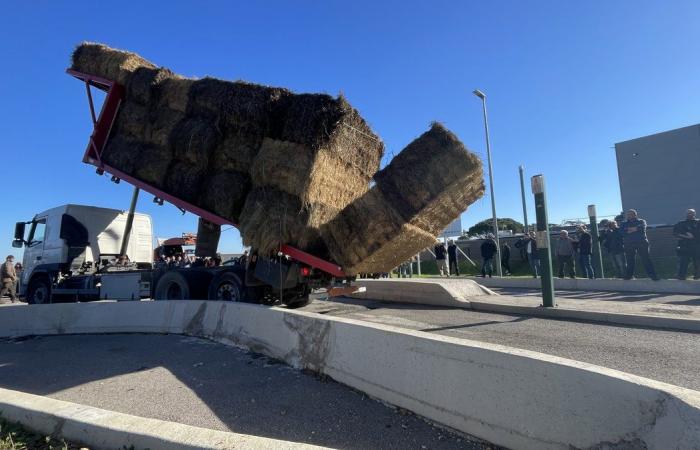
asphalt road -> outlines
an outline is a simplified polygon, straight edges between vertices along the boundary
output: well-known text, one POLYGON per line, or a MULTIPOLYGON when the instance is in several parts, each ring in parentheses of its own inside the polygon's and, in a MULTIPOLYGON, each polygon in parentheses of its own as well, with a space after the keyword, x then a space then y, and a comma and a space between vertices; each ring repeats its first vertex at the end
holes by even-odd
MULTIPOLYGON (((556 296, 561 298, 587 300, 598 300, 604 302, 623 302, 664 304, 690 306, 700 306, 700 295, 670 294, 662 293, 640 292, 621 292, 599 291, 556 290, 556 296)), ((534 297, 541 297, 541 289, 506 288, 490 287, 490 289, 502 295, 534 297)))
POLYGON ((174 335, 76 335, 0 341, 0 386, 115 411, 209 428, 344 449, 492 449, 496 447, 440 429, 409 413, 389 407, 343 385, 300 372, 269 358, 205 340, 174 335))
POLYGON ((305 307, 306 311, 390 325, 460 338, 492 343, 530 350, 594 364, 693 389, 700 390, 700 333, 683 332, 537 318, 524 316, 484 313, 467 310, 380 302, 367 300, 339 299, 335 301, 315 302, 305 307))

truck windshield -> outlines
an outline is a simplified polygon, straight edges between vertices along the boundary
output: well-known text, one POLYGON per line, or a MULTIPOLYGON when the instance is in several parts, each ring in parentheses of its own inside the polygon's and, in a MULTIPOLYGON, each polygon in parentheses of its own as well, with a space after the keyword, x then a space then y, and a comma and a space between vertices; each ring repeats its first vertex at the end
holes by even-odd
POLYGON ((45 234, 46 223, 46 219, 40 219, 40 220, 33 222, 28 241, 29 242, 29 246, 33 246, 43 242, 45 234))

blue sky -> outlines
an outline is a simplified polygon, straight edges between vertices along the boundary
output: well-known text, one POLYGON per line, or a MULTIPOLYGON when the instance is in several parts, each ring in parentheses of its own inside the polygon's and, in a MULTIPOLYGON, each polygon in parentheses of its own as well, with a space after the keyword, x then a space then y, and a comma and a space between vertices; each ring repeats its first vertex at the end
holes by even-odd
MULTIPOLYGON (((4 186, 0 230, 0 248, 9 252, 14 221, 30 218, 36 212, 68 202, 127 209, 132 191, 127 184, 114 185, 80 162, 91 128, 83 85, 63 73, 74 45, 86 39, 137 52, 160 65, 189 76, 213 76, 287 87, 299 92, 344 93, 386 143, 385 163, 437 119, 457 134, 469 148, 486 158, 480 101, 470 93, 478 86, 488 97, 498 215, 522 219, 517 166, 524 164, 527 176, 543 172, 547 181, 551 222, 585 216, 587 204, 597 203, 600 216, 620 211, 619 187, 613 146, 616 142, 699 122, 700 88, 700 3, 692 1, 486 2, 395 1, 193 2, 89 2, 7 1, 0 5, 0 52, 4 58, 0 75, 0 138, 4 186)), ((171 205, 157 207, 144 194, 138 209, 153 216, 155 235, 168 237, 196 229, 196 218, 189 214, 183 216, 171 205)), ((491 215, 488 194, 462 215, 464 228, 491 215)), ((220 249, 226 253, 240 250, 240 238, 235 229, 224 233, 220 249)), ((533 217, 532 196, 528 194, 529 217, 533 217)))

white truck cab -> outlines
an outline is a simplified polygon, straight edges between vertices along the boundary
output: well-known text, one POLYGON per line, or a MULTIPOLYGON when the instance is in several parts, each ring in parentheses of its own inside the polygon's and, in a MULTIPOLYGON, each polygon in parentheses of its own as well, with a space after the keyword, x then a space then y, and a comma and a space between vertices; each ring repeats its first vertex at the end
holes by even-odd
MULTIPOLYGON (((108 292, 100 291, 102 284, 101 278, 110 266, 114 266, 122 244, 128 213, 124 211, 90 206, 67 204, 39 213, 30 221, 16 223, 13 247, 24 247, 23 268, 19 282, 21 295, 25 295, 29 303, 49 303, 53 296, 70 296, 87 299, 110 298, 108 292)), ((135 271, 152 268, 152 225, 150 215, 135 213, 126 253, 130 262, 129 267, 135 271)), ((133 278, 139 278, 137 273, 133 278)))

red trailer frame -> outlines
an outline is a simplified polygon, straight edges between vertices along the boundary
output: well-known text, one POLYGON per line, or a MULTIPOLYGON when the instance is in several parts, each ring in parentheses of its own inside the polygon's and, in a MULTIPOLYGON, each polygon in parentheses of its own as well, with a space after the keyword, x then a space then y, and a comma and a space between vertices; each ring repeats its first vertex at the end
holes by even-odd
MULTIPOLYGON (((111 80, 73 70, 67 69, 67 73, 85 83, 90 111, 94 127, 83 157, 83 162, 96 166, 99 174, 107 172, 161 199, 170 203, 183 210, 188 211, 213 223, 220 225, 228 224, 237 227, 235 223, 167 193, 106 164, 101 160, 101 154, 109 137, 113 125, 124 97, 125 90, 123 86, 111 80), (91 86, 106 92, 106 96, 98 117, 96 117, 91 86)), ((279 249, 282 253, 298 261, 323 271, 335 277, 342 278, 347 277, 340 266, 285 244, 279 249)))

